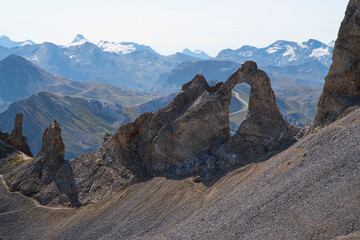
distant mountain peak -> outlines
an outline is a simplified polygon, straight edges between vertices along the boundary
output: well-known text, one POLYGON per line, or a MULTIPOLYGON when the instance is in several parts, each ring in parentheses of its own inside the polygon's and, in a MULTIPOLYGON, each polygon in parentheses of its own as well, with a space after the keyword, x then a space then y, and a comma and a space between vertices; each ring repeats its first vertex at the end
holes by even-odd
POLYGON ((67 47, 78 46, 83 44, 87 42, 89 42, 89 40, 85 38, 82 34, 77 34, 73 41, 69 44, 64 47, 67 47))
POLYGON ((202 50, 196 49, 198 50, 191 51, 190 49, 186 48, 181 52, 181 53, 186 55, 202 59, 210 59, 211 57, 202 50))
POLYGON ((88 41, 82 34, 77 34, 75 38, 72 42, 72 43, 76 43, 81 41, 85 41, 83 40, 88 41))
POLYGON ((2 46, 8 48, 12 48, 21 46, 30 45, 34 45, 35 43, 33 41, 29 40, 22 41, 16 42, 18 41, 13 41, 8 37, 6 35, 2 34, 0 37, 0 46, 2 46))

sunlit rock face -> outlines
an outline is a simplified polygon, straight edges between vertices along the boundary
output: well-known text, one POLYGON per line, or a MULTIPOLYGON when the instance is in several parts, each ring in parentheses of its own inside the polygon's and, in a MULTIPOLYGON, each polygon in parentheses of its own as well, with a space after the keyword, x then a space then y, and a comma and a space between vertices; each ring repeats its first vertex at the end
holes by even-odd
POLYGON ((328 74, 325 80, 325 85, 321 96, 318 103, 318 107, 316 116, 310 128, 311 132, 328 125, 343 115, 354 106, 358 106, 360 103, 360 0, 351 0, 347 8, 344 20, 341 25, 335 45, 333 55, 333 61, 328 74))

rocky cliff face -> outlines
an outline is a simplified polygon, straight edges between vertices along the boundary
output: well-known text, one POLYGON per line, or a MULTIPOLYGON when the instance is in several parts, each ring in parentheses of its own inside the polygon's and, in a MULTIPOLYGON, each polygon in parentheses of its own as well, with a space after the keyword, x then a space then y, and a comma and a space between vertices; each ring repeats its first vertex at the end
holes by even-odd
POLYGON ((341 25, 335 45, 333 55, 333 61, 328 74, 325 80, 325 85, 321 96, 318 103, 318 107, 316 116, 310 128, 313 131, 319 128, 321 128, 333 122, 339 117, 344 115, 349 108, 360 104, 360 21, 360 0, 351 0, 347 8, 344 20, 341 25))
POLYGON ((57 122, 53 121, 45 131, 42 140, 42 146, 41 150, 32 161, 27 161, 22 165, 14 170, 11 174, 5 176, 6 181, 10 187, 11 191, 18 191, 27 196, 30 196, 35 198, 41 203, 45 205, 51 203, 77 206, 77 194, 75 190, 75 186, 72 179, 73 175, 70 165, 64 160, 65 148, 61 136, 61 130, 57 122))

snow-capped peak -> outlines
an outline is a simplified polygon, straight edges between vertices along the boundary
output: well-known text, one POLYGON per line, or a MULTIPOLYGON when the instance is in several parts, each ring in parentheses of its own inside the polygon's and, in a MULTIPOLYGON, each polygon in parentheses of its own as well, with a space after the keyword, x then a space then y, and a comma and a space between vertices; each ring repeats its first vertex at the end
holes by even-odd
POLYGON ((69 44, 64 47, 78 46, 90 41, 87 40, 89 39, 87 39, 81 34, 77 34, 77 35, 73 41, 69 44))
POLYGON ((73 41, 71 42, 74 43, 82 41, 87 41, 87 39, 81 34, 77 34, 77 35, 73 41))
POLYGON ((9 48, 17 47, 21 46, 30 45, 34 45, 35 43, 33 41, 29 40, 22 41, 16 42, 18 41, 13 41, 8 37, 5 35, 1 35, 0 38, 0 46, 6 47, 9 48))

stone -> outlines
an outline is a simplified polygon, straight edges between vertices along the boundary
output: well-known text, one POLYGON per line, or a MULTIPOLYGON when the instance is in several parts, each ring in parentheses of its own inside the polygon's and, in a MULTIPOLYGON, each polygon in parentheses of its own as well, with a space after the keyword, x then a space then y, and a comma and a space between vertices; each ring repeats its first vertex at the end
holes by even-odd
POLYGON ((344 116, 345 113, 353 107, 357 107, 360 103, 360 18, 360 0, 351 0, 348 5, 343 22, 342 22, 334 48, 333 55, 333 61, 325 81, 323 92, 318 102, 317 113, 314 120, 309 128, 310 132, 316 131, 330 124, 340 117, 344 116))
MULTIPOLYGON (((20 113, 16 115, 14 123, 14 128, 12 132, 9 137, 5 140, 7 144, 8 144, 13 147, 17 150, 22 152, 31 157, 33 157, 33 155, 27 142, 27 138, 23 135, 23 126, 22 128, 23 122, 23 115, 20 113)), ((4 135, 2 134, 0 134, 0 135, 4 135)))

